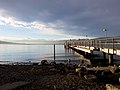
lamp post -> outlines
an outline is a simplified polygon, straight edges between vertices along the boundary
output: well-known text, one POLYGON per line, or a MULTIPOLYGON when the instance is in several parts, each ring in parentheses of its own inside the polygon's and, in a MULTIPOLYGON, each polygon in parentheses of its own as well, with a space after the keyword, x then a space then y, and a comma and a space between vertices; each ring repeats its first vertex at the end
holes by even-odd
MULTIPOLYGON (((102 46, 105 47, 106 47, 107 41, 107 29, 104 28, 103 30, 105 33, 105 45, 102 46)), ((106 54, 107 53, 103 52, 103 57, 105 61, 106 64, 106 54)), ((110 64, 112 60, 109 60, 109 64, 110 64)), ((108 53, 109 53, 109 52, 108 51, 108 53)))
POLYGON ((107 29, 104 28, 103 30, 105 33, 105 39, 106 37, 105 42, 105 47, 107 43, 107 29))
POLYGON ((104 28, 103 30, 105 33, 105 37, 107 37, 107 29, 104 28))
POLYGON ((87 44, 87 36, 86 34, 85 46, 86 48, 87 44))

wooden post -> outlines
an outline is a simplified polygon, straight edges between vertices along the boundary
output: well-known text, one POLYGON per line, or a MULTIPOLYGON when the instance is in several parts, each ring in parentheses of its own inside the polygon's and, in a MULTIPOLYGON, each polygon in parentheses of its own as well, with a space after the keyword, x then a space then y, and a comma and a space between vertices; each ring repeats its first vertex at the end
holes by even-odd
POLYGON ((95 45, 95 40, 94 38, 93 45, 95 49, 96 43, 95 45))
POLYGON ((103 59, 106 60, 106 54, 107 53, 103 52, 103 59))
POLYGON ((55 61, 55 43, 54 45, 54 63, 55 61))
POLYGON ((93 60, 94 58, 93 54, 94 56, 94 54, 92 49, 90 52, 92 53, 90 53, 91 55, 90 59, 93 60))
POLYGON ((103 52, 103 60, 105 66, 107 63, 106 54, 107 53, 103 52))
POLYGON ((90 44, 91 44, 89 39, 89 51, 91 46, 90 44))
POLYGON ((109 54, 109 65, 113 65, 113 54, 109 54))

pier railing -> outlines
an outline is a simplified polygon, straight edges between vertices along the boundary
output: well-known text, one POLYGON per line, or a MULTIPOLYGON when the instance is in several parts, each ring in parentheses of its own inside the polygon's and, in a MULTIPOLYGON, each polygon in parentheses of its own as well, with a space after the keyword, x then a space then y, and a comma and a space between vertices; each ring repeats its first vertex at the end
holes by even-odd
POLYGON ((66 47, 71 48, 76 51, 85 56, 85 57, 89 57, 92 61, 93 57, 94 59, 93 55, 96 51, 100 53, 100 52, 104 54, 102 54, 103 60, 109 59, 109 65, 113 65, 113 55, 115 55, 120 56, 120 36, 117 37, 110 37, 104 38, 106 37, 102 38, 90 39, 86 39, 72 40, 66 41, 65 46, 66 47))
POLYGON ((84 39, 74 40, 70 40, 66 42, 68 44, 66 45, 79 46, 91 47, 98 48, 102 48, 115 49, 113 50, 117 49, 115 50, 120 50, 120 36, 116 37, 111 37, 103 38, 89 39, 84 39))

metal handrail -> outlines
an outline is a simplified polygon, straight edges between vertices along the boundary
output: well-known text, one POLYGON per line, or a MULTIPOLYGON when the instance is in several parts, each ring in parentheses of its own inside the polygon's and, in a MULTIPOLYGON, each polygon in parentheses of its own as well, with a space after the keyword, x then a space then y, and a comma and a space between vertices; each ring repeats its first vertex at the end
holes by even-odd
POLYGON ((109 48, 114 50, 117 49, 115 50, 119 49, 120 51, 120 36, 115 36, 117 37, 106 37, 105 39, 105 37, 93 39, 84 39, 78 40, 74 41, 76 40, 71 40, 66 43, 69 43, 71 45, 76 45, 76 46, 80 45, 81 46, 85 46, 86 48, 86 46, 98 48, 109 48))

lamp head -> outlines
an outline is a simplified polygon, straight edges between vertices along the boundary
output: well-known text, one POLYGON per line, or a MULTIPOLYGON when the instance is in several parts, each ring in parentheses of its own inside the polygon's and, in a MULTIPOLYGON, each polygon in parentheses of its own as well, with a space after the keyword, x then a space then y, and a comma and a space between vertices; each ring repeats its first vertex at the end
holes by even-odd
POLYGON ((103 29, 103 31, 107 31, 107 29, 103 29))

